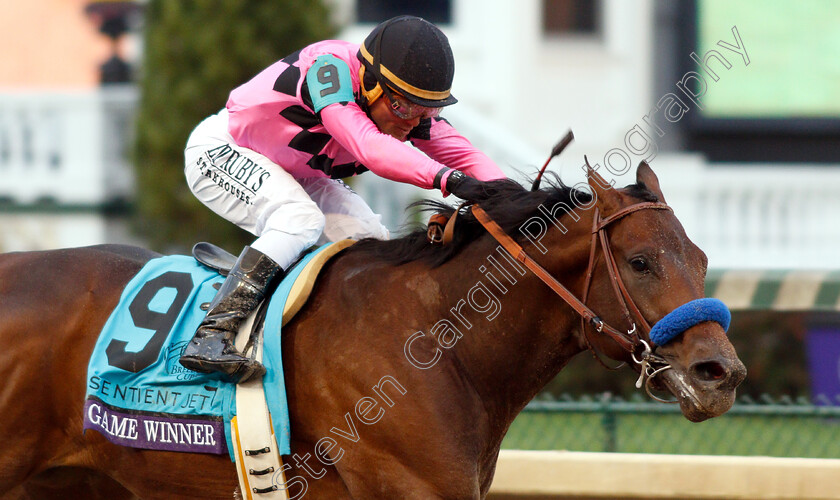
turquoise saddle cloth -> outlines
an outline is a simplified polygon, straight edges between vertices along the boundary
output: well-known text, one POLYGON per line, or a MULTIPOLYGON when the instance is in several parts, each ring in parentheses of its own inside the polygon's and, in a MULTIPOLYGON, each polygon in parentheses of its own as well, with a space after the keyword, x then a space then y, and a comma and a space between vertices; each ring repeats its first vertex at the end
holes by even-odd
MULTIPOLYGON (((205 314, 200 305, 211 302, 216 293, 215 284, 223 282, 224 277, 188 256, 162 256, 149 261, 124 289, 119 302, 104 326, 89 361, 83 428, 96 430, 112 443, 130 447, 161 450, 221 454, 228 453, 233 461, 230 419, 236 415, 235 385, 224 381, 219 374, 202 374, 184 368, 177 361, 205 314)), ((270 298, 264 321, 264 345, 263 362, 267 370, 263 384, 280 455, 290 453, 290 430, 282 363, 280 330, 284 305, 294 282, 308 261, 328 246, 323 246, 305 255, 283 280, 270 298)))

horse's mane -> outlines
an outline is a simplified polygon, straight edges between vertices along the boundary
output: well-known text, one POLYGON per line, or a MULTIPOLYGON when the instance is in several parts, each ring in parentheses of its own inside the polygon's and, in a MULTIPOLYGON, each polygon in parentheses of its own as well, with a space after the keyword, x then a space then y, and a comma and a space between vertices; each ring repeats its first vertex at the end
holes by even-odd
MULTIPOLYGON (((484 183, 485 189, 475 200, 505 232, 519 240, 519 227, 533 216, 545 218, 545 214, 538 209, 542 205, 551 208, 561 202, 565 208, 556 214, 558 218, 568 213, 568 209, 576 207, 578 203, 586 204, 592 200, 592 196, 588 191, 577 190, 562 183, 556 175, 547 179, 548 186, 536 191, 530 191, 514 180, 502 179, 484 183)), ((369 238, 363 239, 347 249, 350 253, 362 252, 391 264, 401 264, 421 260, 433 267, 439 266, 451 258, 467 245, 483 234, 485 230, 468 209, 463 209, 457 216, 452 242, 446 245, 435 245, 428 243, 426 226, 417 224, 404 236, 386 241, 369 238)), ((420 212, 442 213, 451 217, 458 207, 434 200, 422 200, 409 206, 420 212)), ((642 184, 634 184, 623 188, 624 192, 643 201, 659 201, 657 197, 642 184)))

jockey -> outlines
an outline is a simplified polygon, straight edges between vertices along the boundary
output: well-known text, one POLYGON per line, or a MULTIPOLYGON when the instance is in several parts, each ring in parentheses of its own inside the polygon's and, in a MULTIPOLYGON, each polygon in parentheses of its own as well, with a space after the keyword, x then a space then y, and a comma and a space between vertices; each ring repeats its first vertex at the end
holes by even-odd
POLYGON ((402 15, 379 24, 360 45, 332 40, 317 42, 276 62, 230 93, 225 109, 201 122, 191 134, 185 148, 185 173, 190 189, 198 199, 222 217, 257 236, 251 247, 245 247, 179 361, 184 367, 201 372, 220 371, 235 382, 264 374, 263 365, 238 353, 232 342, 241 322, 260 304, 272 279, 278 281, 300 253, 312 245, 348 238, 388 238, 390 233, 364 201, 339 179, 370 170, 381 177, 466 198, 481 187, 481 182, 505 177, 501 169, 438 115, 443 107, 458 101, 449 93, 454 74, 454 58, 446 36, 435 26, 421 18, 402 15), (404 142, 409 140, 417 149, 409 148, 404 142))

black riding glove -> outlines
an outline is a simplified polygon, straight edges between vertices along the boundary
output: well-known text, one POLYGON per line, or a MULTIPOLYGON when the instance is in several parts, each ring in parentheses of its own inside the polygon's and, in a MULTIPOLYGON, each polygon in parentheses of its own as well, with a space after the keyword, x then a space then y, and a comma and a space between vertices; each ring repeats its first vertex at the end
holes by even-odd
POLYGON ((484 191, 484 183, 469 176, 460 171, 456 170, 450 174, 446 180, 446 190, 451 193, 460 198, 469 201, 473 201, 479 198, 484 191))

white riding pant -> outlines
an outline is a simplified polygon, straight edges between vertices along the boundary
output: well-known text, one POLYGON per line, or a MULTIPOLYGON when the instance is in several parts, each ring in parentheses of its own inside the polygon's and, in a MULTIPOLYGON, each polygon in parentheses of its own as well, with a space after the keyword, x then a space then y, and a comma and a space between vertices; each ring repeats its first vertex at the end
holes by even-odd
POLYGON ((296 179, 270 159, 248 148, 237 146, 228 132, 228 112, 224 109, 200 123, 190 135, 185 151, 185 173, 189 188, 199 200, 220 216, 257 236, 251 247, 270 257, 285 270, 309 246, 347 238, 358 239, 366 237, 389 239, 389 231, 381 222, 381 216, 374 213, 362 198, 341 181, 322 177, 296 179))

